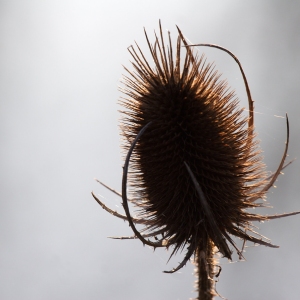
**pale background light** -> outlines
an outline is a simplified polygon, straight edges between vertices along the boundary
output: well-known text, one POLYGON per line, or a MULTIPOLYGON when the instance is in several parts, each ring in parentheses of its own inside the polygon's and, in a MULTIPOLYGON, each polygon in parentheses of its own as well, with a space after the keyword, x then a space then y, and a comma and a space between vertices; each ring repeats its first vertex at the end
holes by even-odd
MULTIPOLYGON (((274 117, 289 114, 291 130, 290 159, 297 157, 300 150, 299 136, 300 88, 299 80, 300 58, 300 1, 203 1, 199 0, 191 1, 118 1, 66 0, 24 1, 0 1, 0 136, 1 140, 0 239, 0 298, 5 300, 66 299, 160 300, 171 299, 184 300, 195 296, 193 289, 193 267, 191 263, 177 274, 170 275, 161 273, 174 267, 183 255, 176 257, 166 266, 169 253, 162 250, 154 252, 137 241, 119 241, 107 239, 110 235, 126 235, 131 233, 128 225, 103 211, 90 194, 93 189, 110 207, 122 211, 119 198, 92 181, 95 176, 120 191, 122 163, 118 125, 118 87, 123 71, 122 64, 130 66, 127 49, 135 40, 146 50, 143 27, 152 35, 161 18, 164 31, 170 30, 174 39, 177 35, 175 24, 179 26, 188 39, 195 43, 205 42, 219 44, 233 51, 241 61, 248 78, 256 109, 255 119, 269 171, 275 170, 283 153, 286 131, 284 118, 274 117)), ((298 299, 300 290, 299 279, 300 215, 259 225, 261 232, 281 248, 251 247, 245 252, 246 262, 230 263, 225 259, 220 260, 223 269, 217 287, 218 292, 231 300, 276 299, 298 299)), ((296 160, 279 179, 267 199, 276 209, 265 209, 263 213, 279 213, 300 210, 299 161, 296 160)), ((199 53, 206 52, 209 61, 214 61, 241 99, 242 105, 246 106, 246 95, 237 65, 228 55, 217 50, 201 48, 199 53)))

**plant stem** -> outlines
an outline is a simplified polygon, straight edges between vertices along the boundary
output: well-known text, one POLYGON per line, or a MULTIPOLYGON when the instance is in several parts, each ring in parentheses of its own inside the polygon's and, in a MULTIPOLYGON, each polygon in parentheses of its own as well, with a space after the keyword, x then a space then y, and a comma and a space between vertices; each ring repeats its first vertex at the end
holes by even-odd
POLYGON ((215 286, 214 277, 216 273, 215 268, 217 261, 214 257, 215 252, 214 249, 215 247, 212 241, 206 236, 200 243, 196 251, 195 263, 196 267, 195 270, 195 274, 197 278, 196 283, 196 290, 198 294, 197 300, 212 300, 217 294, 215 291, 215 286))

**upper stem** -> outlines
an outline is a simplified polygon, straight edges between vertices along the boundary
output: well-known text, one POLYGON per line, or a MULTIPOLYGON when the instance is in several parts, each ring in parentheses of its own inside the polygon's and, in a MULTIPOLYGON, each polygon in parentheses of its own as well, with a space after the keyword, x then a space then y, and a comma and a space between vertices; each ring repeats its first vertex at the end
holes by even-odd
POLYGON ((216 260, 214 257, 215 252, 214 249, 214 245, 212 241, 207 237, 201 240, 198 247, 196 251, 195 264, 196 265, 195 274, 197 278, 196 283, 196 290, 198 294, 197 300, 211 300, 217 295, 215 291, 215 283, 214 279, 215 273, 216 260))

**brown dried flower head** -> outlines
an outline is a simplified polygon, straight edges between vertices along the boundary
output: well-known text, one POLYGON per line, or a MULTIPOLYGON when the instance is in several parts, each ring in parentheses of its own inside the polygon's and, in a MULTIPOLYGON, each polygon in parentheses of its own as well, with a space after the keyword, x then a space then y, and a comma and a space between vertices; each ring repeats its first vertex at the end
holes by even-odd
POLYGON ((174 247, 171 255, 187 246, 187 252, 183 261, 169 273, 180 269, 198 249, 212 243, 224 257, 231 259, 232 252, 229 247, 229 243, 242 255, 232 239, 235 236, 247 241, 271 247, 276 247, 253 230, 252 221, 261 221, 291 215, 297 213, 268 216, 250 213, 247 208, 262 207, 264 204, 255 202, 264 197, 277 178, 284 165, 288 147, 289 128, 287 119, 287 139, 285 149, 277 170, 271 176, 267 176, 254 131, 253 118, 253 103, 245 75, 239 61, 230 51, 215 45, 201 44, 196 46, 208 46, 218 48, 232 56, 238 64, 242 73, 248 97, 249 107, 249 117, 242 117, 243 110, 225 81, 220 81, 220 75, 211 64, 206 63, 204 56, 198 57, 187 43, 180 30, 175 51, 173 51, 169 32, 167 47, 160 27, 160 37, 156 37, 154 44, 151 44, 146 33, 146 37, 153 62, 148 62, 139 46, 129 48, 133 61, 134 72, 126 69, 129 75, 124 78, 125 87, 123 91, 128 97, 120 102, 124 108, 121 128, 124 139, 123 147, 127 154, 124 167, 122 191, 121 195, 126 215, 122 215, 109 209, 93 194, 102 207, 116 216, 128 221, 134 232, 134 236, 129 238, 138 238, 145 244, 155 247, 174 247), (138 218, 133 218, 129 211, 128 200, 138 209, 138 218), (130 188, 131 198, 127 200, 127 184, 130 188), (141 224, 145 227, 140 231, 136 228, 136 224, 141 224))

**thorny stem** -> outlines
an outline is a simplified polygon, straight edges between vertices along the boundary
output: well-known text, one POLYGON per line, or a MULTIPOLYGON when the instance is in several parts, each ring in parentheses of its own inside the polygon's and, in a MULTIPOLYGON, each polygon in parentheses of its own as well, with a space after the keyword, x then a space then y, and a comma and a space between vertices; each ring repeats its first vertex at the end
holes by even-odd
POLYGON ((195 300, 212 300, 217 294, 215 290, 215 284, 214 277, 216 273, 215 272, 217 261, 215 257, 215 247, 212 241, 207 237, 201 241, 196 251, 195 259, 194 263, 196 266, 195 270, 196 282, 195 281, 196 292, 199 294, 195 300))

